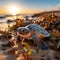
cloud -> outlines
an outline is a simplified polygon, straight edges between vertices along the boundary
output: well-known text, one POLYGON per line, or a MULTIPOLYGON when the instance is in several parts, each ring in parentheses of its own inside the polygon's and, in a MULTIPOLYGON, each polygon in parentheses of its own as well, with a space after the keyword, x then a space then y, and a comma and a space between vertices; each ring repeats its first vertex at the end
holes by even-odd
POLYGON ((51 11, 57 10, 58 12, 60 9, 60 4, 57 5, 49 9, 51 11))
POLYGON ((54 10, 60 10, 60 4, 56 6, 55 5, 54 10))

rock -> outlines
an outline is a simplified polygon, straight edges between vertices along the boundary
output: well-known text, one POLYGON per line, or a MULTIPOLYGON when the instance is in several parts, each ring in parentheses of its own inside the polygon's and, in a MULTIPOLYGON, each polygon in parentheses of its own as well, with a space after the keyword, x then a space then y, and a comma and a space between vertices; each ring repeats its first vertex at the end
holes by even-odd
POLYGON ((47 60, 56 60, 54 59, 55 55, 55 51, 53 50, 49 50, 47 54, 47 60))
POLYGON ((3 41, 5 42, 2 42, 1 46, 5 47, 6 45, 7 47, 8 41, 3 41))
POLYGON ((6 53, 3 54, 14 54, 15 56, 15 52, 19 49, 16 47, 12 47, 12 48, 4 52, 6 53))
POLYGON ((0 60, 16 60, 16 56, 14 55, 0 55, 0 60))

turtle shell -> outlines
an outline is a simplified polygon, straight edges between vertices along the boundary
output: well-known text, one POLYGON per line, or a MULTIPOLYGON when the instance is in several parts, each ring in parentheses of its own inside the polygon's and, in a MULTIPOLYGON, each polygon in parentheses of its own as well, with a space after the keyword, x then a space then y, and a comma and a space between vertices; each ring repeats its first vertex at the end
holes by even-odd
POLYGON ((49 37, 50 35, 51 34, 47 32, 49 31, 47 31, 41 26, 37 24, 32 24, 25 26, 31 31, 32 30, 36 31, 41 34, 41 35, 45 37, 49 37))

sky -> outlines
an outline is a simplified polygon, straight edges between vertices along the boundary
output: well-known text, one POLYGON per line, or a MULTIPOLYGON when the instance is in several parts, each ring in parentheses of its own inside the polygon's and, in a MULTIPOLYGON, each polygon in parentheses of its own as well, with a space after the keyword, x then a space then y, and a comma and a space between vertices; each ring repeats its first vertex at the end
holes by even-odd
POLYGON ((8 9, 10 6, 16 6, 19 10, 19 12, 17 13, 26 14, 37 13, 48 10, 51 8, 55 7, 60 5, 60 0, 0 0, 0 14, 9 14, 10 13, 8 9))

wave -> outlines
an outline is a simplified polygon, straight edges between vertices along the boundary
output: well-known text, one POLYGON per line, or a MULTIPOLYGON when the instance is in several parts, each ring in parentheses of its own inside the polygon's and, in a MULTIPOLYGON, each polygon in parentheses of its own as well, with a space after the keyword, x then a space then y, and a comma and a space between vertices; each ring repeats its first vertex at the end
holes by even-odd
MULTIPOLYGON (((7 20, 9 19, 5 18, 4 19, 0 19, 0 30, 5 31, 6 29, 7 27, 8 29, 8 25, 7 20)), ((12 22, 8 24, 10 25, 11 26, 16 22, 12 22)))

